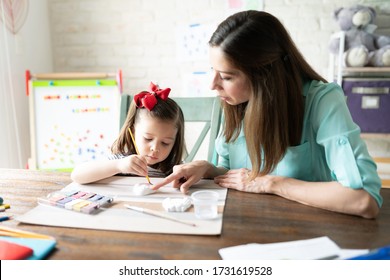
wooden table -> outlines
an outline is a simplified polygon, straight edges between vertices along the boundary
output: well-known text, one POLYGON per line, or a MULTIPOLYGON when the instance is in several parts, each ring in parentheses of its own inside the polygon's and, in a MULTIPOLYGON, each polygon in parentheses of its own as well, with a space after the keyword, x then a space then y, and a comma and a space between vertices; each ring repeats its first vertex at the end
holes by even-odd
MULTIPOLYGON (((198 236, 137 233, 68 228, 52 227, 24 224, 20 224, 13 220, 2 222, 2 225, 49 235, 55 237, 58 243, 56 249, 48 258, 73 260, 84 259, 113 259, 117 260, 132 259, 163 259, 198 260, 220 259, 218 252, 219 248, 250 243, 267 243, 289 241, 313 238, 323 236, 327 236, 337 243, 341 248, 370 249, 390 244, 390 189, 382 189, 382 194, 384 201, 380 214, 377 219, 369 220, 358 217, 331 212, 307 206, 272 195, 258 195, 229 190, 224 213, 222 234, 218 236, 198 236)), ((11 204, 11 209, 7 210, 6 214, 21 215, 36 206, 37 198, 64 187, 71 182, 69 173, 47 172, 18 169, 0 169, 0 196, 4 198, 5 202, 11 204)))

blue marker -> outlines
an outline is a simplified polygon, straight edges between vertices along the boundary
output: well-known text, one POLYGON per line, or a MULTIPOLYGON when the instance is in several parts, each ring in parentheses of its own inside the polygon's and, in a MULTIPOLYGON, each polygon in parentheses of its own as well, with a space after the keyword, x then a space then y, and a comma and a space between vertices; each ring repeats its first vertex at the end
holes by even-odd
POLYGON ((387 247, 382 247, 377 249, 371 250, 369 253, 351 258, 347 259, 350 260, 390 260, 390 246, 385 246, 387 247))
POLYGON ((0 204, 3 204, 3 200, 4 201, 2 197, 0 197, 0 204))

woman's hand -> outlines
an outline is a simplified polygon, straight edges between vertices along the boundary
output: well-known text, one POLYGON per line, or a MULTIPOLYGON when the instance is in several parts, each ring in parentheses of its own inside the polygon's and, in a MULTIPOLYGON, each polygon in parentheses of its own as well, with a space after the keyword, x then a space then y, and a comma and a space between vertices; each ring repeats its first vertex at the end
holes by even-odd
POLYGON ((222 187, 234 189, 241 191, 255 193, 269 193, 272 185, 278 177, 269 175, 256 177, 256 178, 250 181, 251 170, 244 168, 238 169, 230 170, 223 175, 214 178, 214 182, 222 187))
POLYGON ((133 154, 129 156, 122 158, 118 161, 118 166, 119 172, 117 173, 122 173, 127 174, 129 173, 141 176, 146 176, 148 172, 147 162, 145 157, 143 156, 133 154))
POLYGON ((179 188, 182 193, 186 194, 191 186, 196 183, 201 179, 204 178, 209 169, 215 167, 207 161, 199 160, 200 161, 195 161, 188 163, 174 166, 172 174, 168 176, 160 182, 151 187, 154 191, 165 185, 169 183, 173 182, 173 188, 179 188))

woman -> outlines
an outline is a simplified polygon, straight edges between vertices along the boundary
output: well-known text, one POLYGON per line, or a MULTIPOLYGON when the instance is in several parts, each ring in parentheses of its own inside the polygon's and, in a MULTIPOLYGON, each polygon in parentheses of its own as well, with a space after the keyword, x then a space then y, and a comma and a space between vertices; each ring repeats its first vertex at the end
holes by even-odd
POLYGON ((360 137, 360 129, 353 121, 346 105, 342 89, 335 84, 329 83, 311 68, 296 47, 280 21, 266 12, 254 11, 246 11, 232 15, 220 24, 210 39, 210 58, 214 74, 211 88, 216 90, 222 101, 224 115, 223 130, 216 142, 216 150, 219 156, 219 167, 205 161, 198 161, 174 167, 174 172, 160 183, 155 185, 154 190, 170 182, 184 193, 188 191, 189 187, 202 178, 213 178, 216 183, 223 187, 249 192, 275 194, 304 204, 337 212, 371 218, 377 217, 382 201, 380 194, 381 182, 376 171, 376 166, 369 154, 365 144, 360 137))

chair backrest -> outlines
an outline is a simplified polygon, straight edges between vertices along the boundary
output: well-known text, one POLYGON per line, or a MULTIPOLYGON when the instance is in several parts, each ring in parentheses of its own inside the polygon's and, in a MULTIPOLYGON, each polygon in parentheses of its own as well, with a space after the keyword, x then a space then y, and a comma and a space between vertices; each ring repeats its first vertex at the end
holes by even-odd
MULTIPOLYGON (((218 158, 215 149, 215 140, 218 134, 220 128, 222 111, 221 109, 220 100, 216 97, 171 97, 181 108, 184 115, 185 122, 191 122, 204 123, 203 128, 198 135, 194 145, 192 146, 190 150, 185 150, 186 153, 184 158, 184 162, 189 162, 193 160, 200 148, 202 144, 206 139, 207 134, 209 133, 207 160, 213 164, 217 164, 218 158)), ((130 95, 123 94, 121 98, 120 119, 120 128, 124 124, 127 114, 129 108, 133 97, 130 95)), ((189 132, 186 128, 185 135, 191 135, 194 131, 189 132)))

